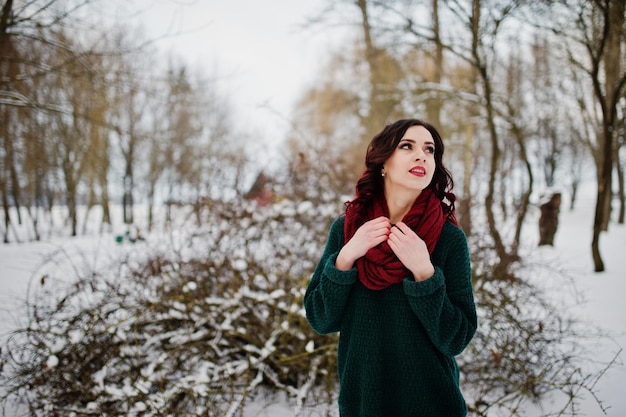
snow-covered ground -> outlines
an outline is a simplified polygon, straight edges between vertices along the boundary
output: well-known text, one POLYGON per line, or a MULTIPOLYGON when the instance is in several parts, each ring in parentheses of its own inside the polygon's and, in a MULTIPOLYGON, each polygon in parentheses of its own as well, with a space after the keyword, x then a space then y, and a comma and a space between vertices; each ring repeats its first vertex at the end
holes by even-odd
MULTIPOLYGON (((605 261, 606 273, 594 273, 590 250, 594 193, 580 199, 575 210, 571 212, 566 208, 570 202, 564 201, 554 247, 536 248, 528 255, 536 259, 538 263, 549 261, 557 268, 571 277, 584 301, 571 300, 579 317, 600 327, 613 337, 603 339, 599 349, 594 353, 600 361, 611 360, 626 344, 626 298, 626 273, 626 226, 612 223, 609 232, 601 235, 601 252, 605 261)), ((52 238, 47 241, 0 245, 0 342, 4 342, 8 332, 17 327, 26 323, 23 306, 30 285, 37 285, 42 273, 41 267, 51 254, 60 254, 75 259, 75 266, 85 265, 98 266, 113 258, 121 251, 128 250, 129 246, 116 244, 114 233, 100 234, 71 238, 52 238)), ((626 385, 626 368, 623 364, 626 353, 622 352, 618 358, 618 363, 605 374, 596 387, 597 395, 607 408, 607 415, 611 417, 626 417, 626 396, 623 392, 626 385)), ((247 407, 244 417, 261 416, 283 417, 293 416, 294 412, 287 400, 283 399, 259 401, 247 407)), ((588 395, 582 405, 580 415, 596 416, 603 415, 594 400, 588 395)), ((541 415, 537 410, 529 411, 528 415, 541 415)), ((534 233, 529 228, 531 241, 534 233)), ((563 295, 568 296, 569 288, 563 295)))
MULTIPOLYGON (((545 285, 558 297, 564 300, 569 312, 584 322, 598 327, 608 337, 602 337, 590 343, 590 356, 600 364, 615 360, 615 364, 604 374, 595 387, 596 394, 607 412, 603 414, 595 399, 587 393, 579 408, 579 415, 592 417, 604 415, 612 417, 626 417, 626 396, 623 391, 626 386, 626 352, 621 350, 626 348, 626 298, 626 226, 611 223, 608 233, 602 234, 600 238, 601 252, 605 266, 605 272, 594 274, 591 252, 592 228, 594 213, 595 193, 585 193, 579 200, 574 211, 568 209, 569 201, 563 201, 554 248, 545 246, 535 249, 530 255, 536 264, 549 264, 551 268, 558 269, 571 279, 571 283, 565 283, 556 279, 552 285, 545 285)), ((537 411, 529 411, 529 416, 542 415, 537 411)))

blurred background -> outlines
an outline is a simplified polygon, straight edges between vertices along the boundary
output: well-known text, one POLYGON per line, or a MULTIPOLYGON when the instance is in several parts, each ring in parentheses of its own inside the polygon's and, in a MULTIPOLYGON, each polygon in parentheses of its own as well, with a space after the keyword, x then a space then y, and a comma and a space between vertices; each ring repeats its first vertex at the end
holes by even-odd
MULTIPOLYGON (((530 285, 528 266, 537 267, 537 259, 528 257, 528 247, 554 246, 561 211, 574 212, 581 201, 588 209, 574 221, 588 232, 571 240, 591 262, 584 265, 586 273, 606 271, 606 252, 615 253, 615 244, 603 244, 608 233, 623 232, 625 209, 626 29, 624 0, 501 1, 497 0, 433 0, 197 1, 3 0, 0 12, 0 197, 2 204, 0 229, 5 246, 70 238, 107 239, 116 243, 172 240, 173 231, 186 230, 189 248, 201 230, 211 235, 200 250, 216 264, 196 266, 222 278, 236 274, 230 284, 235 292, 258 276, 265 277, 260 292, 296 285, 303 289, 324 242, 327 227, 353 193, 368 142, 387 123, 406 117, 422 118, 439 128, 446 146, 444 161, 455 180, 457 216, 472 248, 476 291, 485 325, 469 357, 485 361, 464 361, 468 381, 475 375, 472 413, 489 416, 496 409, 519 415, 519 404, 536 401, 548 392, 593 392, 594 378, 604 371, 571 368, 560 343, 580 333, 549 320, 551 309, 525 286, 512 296, 509 285, 530 285), (477 382, 490 366, 503 366, 499 380, 477 382), (523 332, 509 340, 508 330, 486 325, 504 322, 523 332), (522 350, 511 354, 491 339, 497 336, 522 350), (549 365, 562 362, 561 372, 545 378, 549 365), (505 382, 524 374, 512 395, 505 382), (528 340, 553 328, 556 337, 528 340), (240 235, 226 239, 225 223, 240 235), (530 298, 533 308, 520 313, 530 298), (547 344, 555 349, 545 358, 547 344), (512 359, 507 369, 502 357, 512 359)), ((291 360, 297 351, 309 353, 300 373, 312 372, 310 388, 333 379, 317 368, 332 359, 329 349, 310 350, 311 334, 289 341, 291 360)), ((14 385, 16 393, 28 386, 27 377, 50 359, 50 348, 28 339, 13 346, 18 350, 29 344, 40 361, 20 369, 25 380, 14 385)), ((272 384, 304 404, 311 398, 296 393, 305 380, 289 380, 290 369, 253 386, 272 384)), ((167 277, 152 258, 142 260, 147 269, 130 275, 167 277)), ((178 271, 175 295, 189 294, 188 275, 178 271)), ((550 277, 570 274, 542 259, 550 277)), ((45 316, 57 320, 64 307, 57 303, 45 316)), ((287 303, 297 307, 302 294, 294 289, 287 303)), ((206 297, 229 288, 221 284, 207 289, 206 297)), ((236 401, 229 397, 225 409, 237 410, 236 401)))

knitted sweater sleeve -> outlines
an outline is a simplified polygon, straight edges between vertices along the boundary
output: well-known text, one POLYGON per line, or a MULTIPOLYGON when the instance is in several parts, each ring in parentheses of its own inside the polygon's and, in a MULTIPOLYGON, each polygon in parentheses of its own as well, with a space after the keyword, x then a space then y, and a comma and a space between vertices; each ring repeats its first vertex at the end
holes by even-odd
POLYGON ((471 268, 469 251, 466 237, 462 230, 448 224, 448 233, 442 235, 444 248, 441 262, 435 266, 434 276, 420 283, 408 278, 403 281, 404 291, 407 296, 412 310, 424 327, 433 344, 445 355, 452 356, 460 354, 470 342, 474 335, 477 327, 477 318, 471 281, 471 268))
POLYGON ((357 279, 356 267, 346 271, 338 270, 335 265, 336 258, 343 245, 343 232, 344 218, 340 217, 333 222, 323 254, 313 274, 306 291, 304 299, 307 320, 313 329, 320 334, 326 334, 340 331, 344 308, 348 299, 353 284, 357 279))

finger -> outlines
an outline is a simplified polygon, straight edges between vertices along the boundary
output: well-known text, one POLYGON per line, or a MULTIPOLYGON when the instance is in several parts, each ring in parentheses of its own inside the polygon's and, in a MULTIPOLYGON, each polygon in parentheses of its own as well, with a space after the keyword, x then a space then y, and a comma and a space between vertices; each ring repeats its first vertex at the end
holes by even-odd
POLYGON ((406 224, 402 222, 399 222, 394 224, 395 228, 397 229, 405 235, 409 235, 412 231, 406 224))
POLYGON ((387 229, 391 227, 391 224, 388 218, 381 216, 368 222, 372 227, 379 228, 387 228, 387 229))
POLYGON ((379 222, 377 221, 385 222, 389 222, 389 218, 385 216, 380 216, 375 218, 369 221, 374 222, 379 222))
POLYGON ((398 248, 402 246, 403 245, 402 241, 406 239, 406 236, 398 229, 394 227, 389 235, 388 239, 388 243, 396 248, 398 248))
POLYGON ((389 231, 388 227, 378 227, 374 229, 370 226, 357 231, 356 238, 357 236, 356 242, 359 242, 367 247, 368 249, 375 246, 388 239, 389 231))
POLYGON ((375 232, 379 233, 383 233, 387 235, 388 234, 391 227, 389 220, 384 218, 380 218, 380 220, 370 225, 375 232))
POLYGON ((389 236, 394 238, 396 242, 407 241, 412 236, 407 234, 408 233, 407 231, 403 231, 400 227, 395 226, 391 228, 389 236))
POLYGON ((406 232, 401 229, 397 224, 393 224, 391 229, 391 233, 400 233, 404 235, 406 235, 406 232))
POLYGON ((398 237, 394 236, 390 234, 389 238, 388 239, 388 243, 389 245, 395 253, 395 249, 399 247, 399 244, 398 237))

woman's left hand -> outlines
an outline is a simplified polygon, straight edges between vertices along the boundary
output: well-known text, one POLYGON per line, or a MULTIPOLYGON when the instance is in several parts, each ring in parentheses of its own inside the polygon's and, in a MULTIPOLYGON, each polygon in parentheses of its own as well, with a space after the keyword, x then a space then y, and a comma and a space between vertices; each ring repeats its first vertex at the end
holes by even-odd
POLYGON ((422 281, 431 277, 434 273, 434 267, 431 262, 429 253, 426 244, 415 232, 402 222, 398 222, 391 229, 387 243, 405 267, 411 271, 416 281, 422 281))

